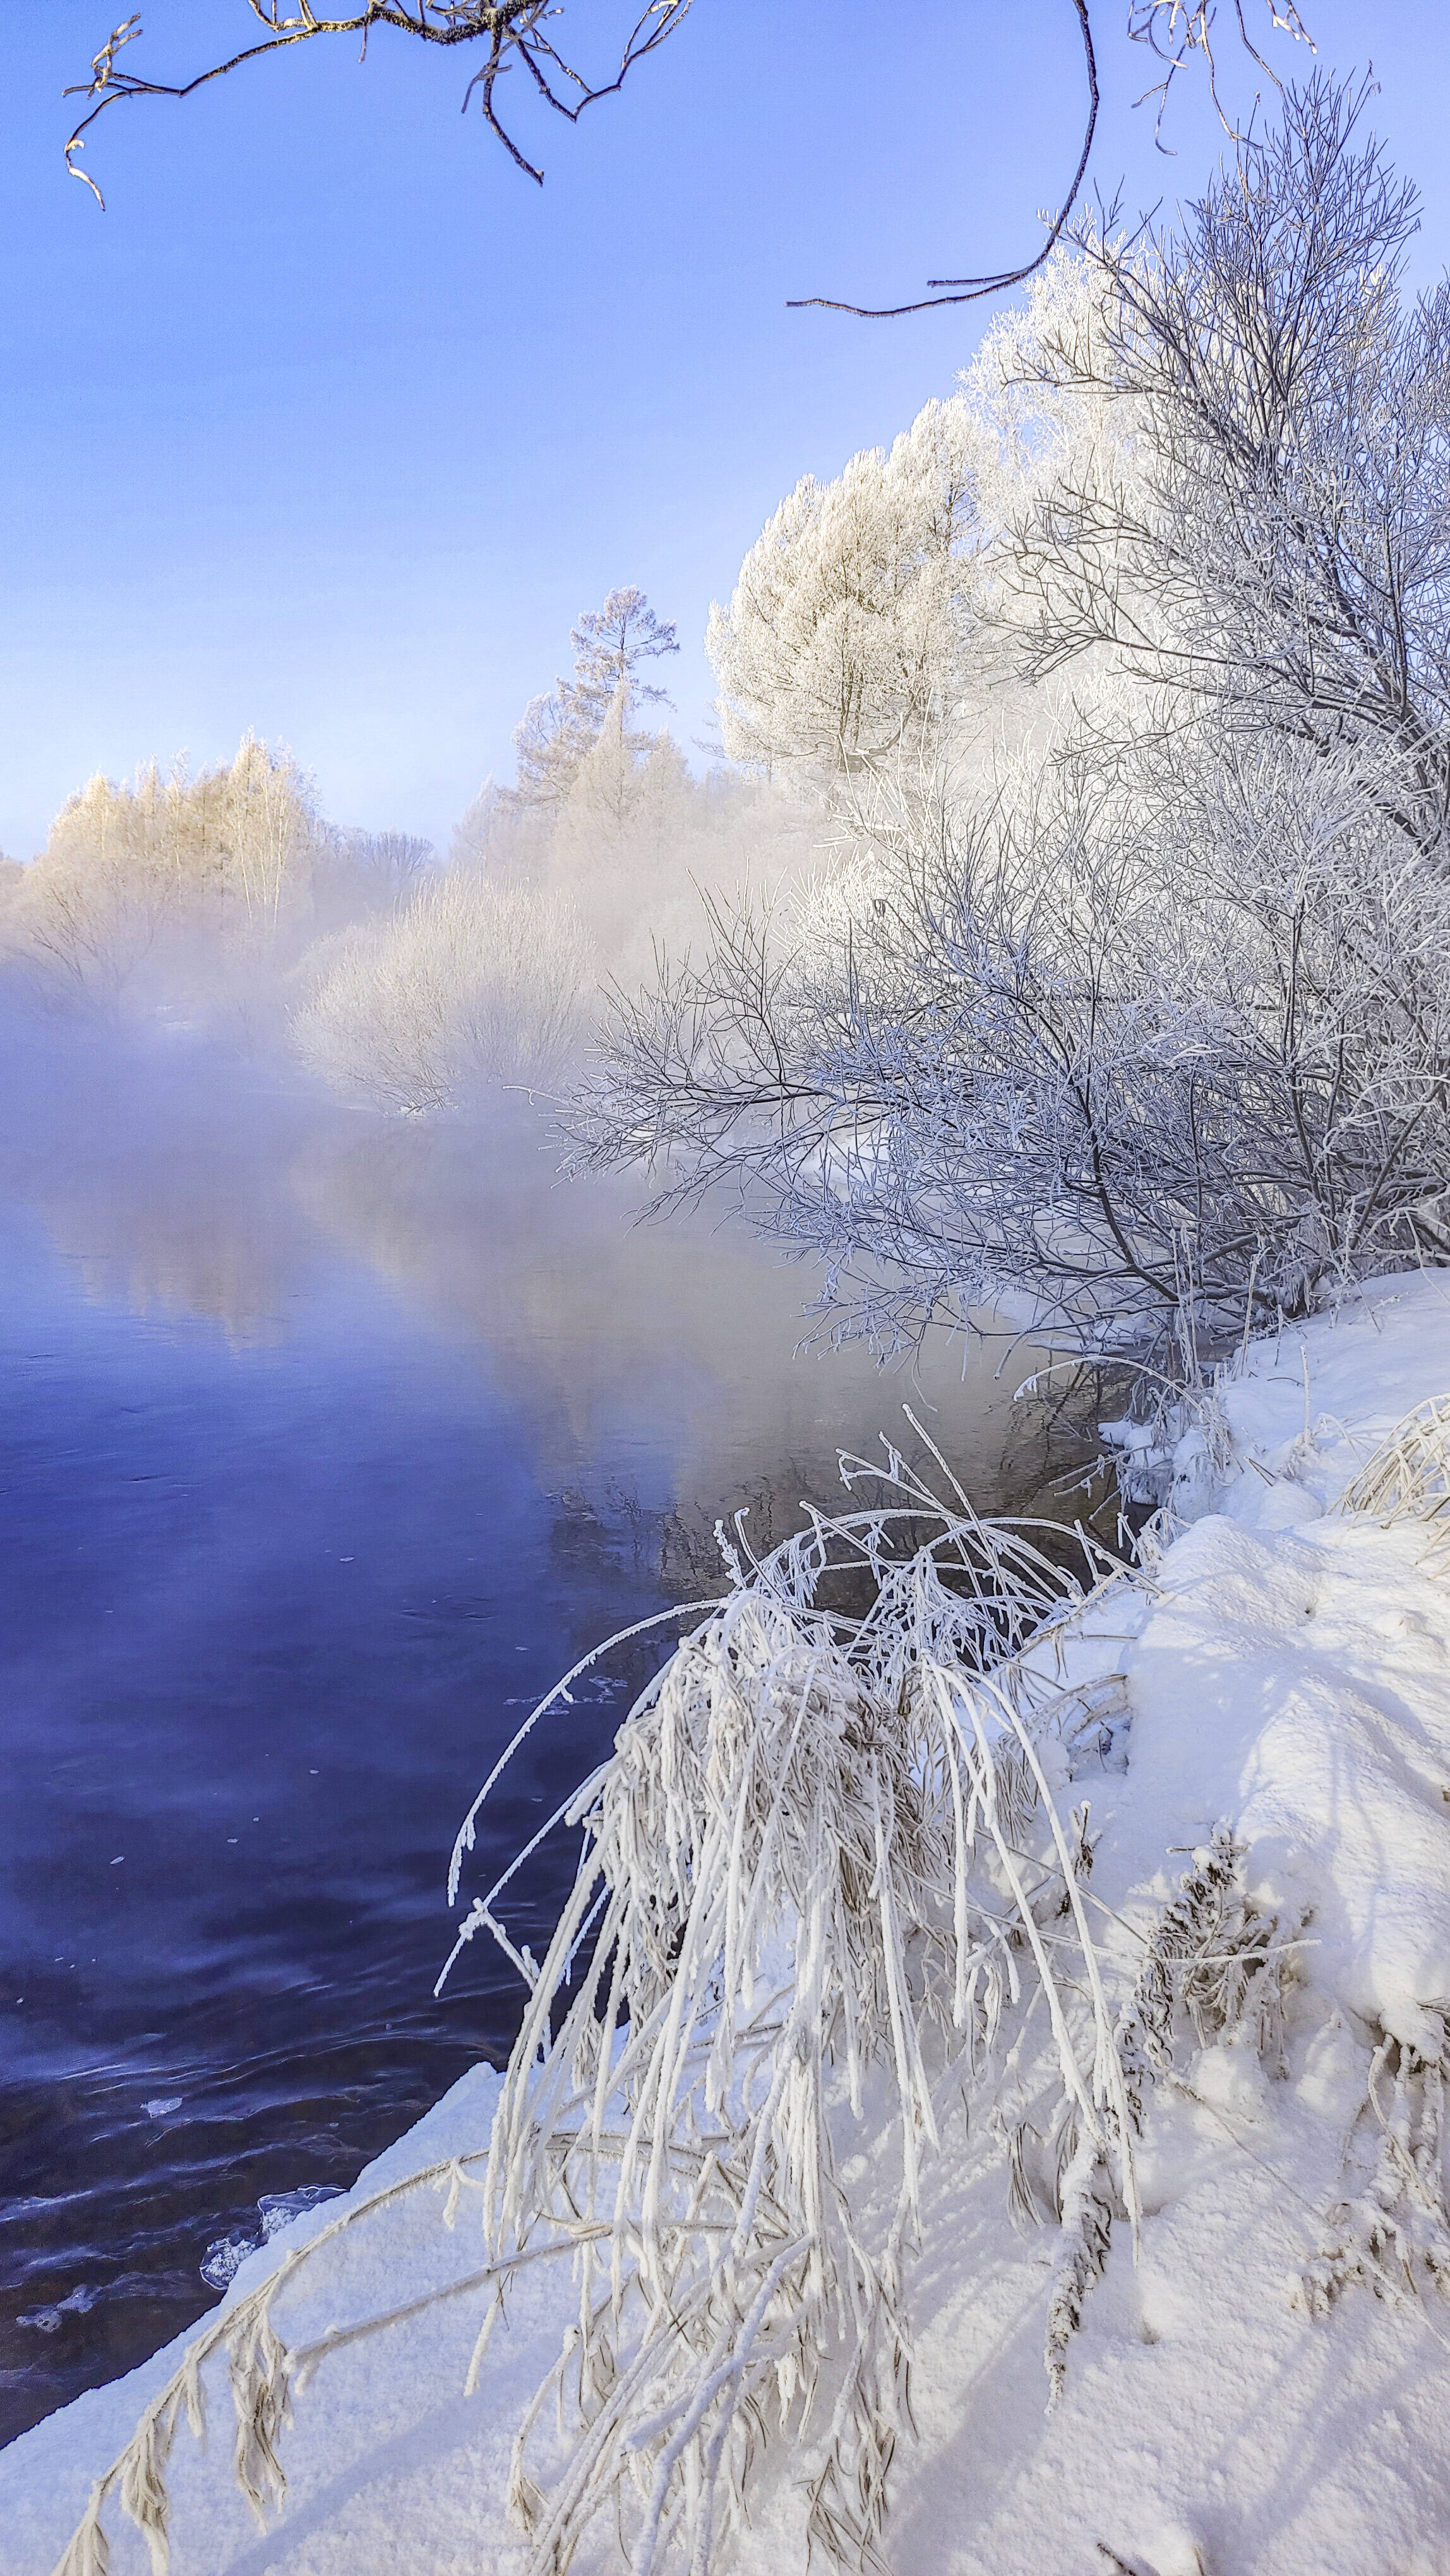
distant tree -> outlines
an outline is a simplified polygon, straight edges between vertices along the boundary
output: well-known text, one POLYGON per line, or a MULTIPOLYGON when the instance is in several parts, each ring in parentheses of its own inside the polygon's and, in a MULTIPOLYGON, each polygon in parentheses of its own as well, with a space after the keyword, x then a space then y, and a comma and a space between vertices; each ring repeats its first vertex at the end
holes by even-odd
POLYGON ((561 896, 538 898, 515 887, 493 885, 470 871, 429 871, 406 906, 320 942, 311 955, 312 992, 293 1018, 293 1038, 301 1058, 336 1090, 387 1109, 415 1113, 454 1106, 496 1082, 546 1083, 556 1079, 579 1035, 588 950, 573 907, 561 896))
POLYGON ((356 828, 331 826, 321 836, 313 864, 314 907, 323 912, 350 919, 362 914, 392 911, 409 898, 436 857, 434 846, 428 840, 393 830, 374 832, 356 828))
POLYGON ((641 663, 679 651, 675 625, 658 620, 640 589, 631 586, 611 591, 599 612, 584 612, 570 635, 575 654, 575 694, 597 727, 617 695, 622 695, 625 721, 644 703, 672 704, 666 689, 646 684, 638 677, 641 663))
POLYGON ((505 793, 490 775, 452 829, 449 848, 449 866, 482 872, 487 868, 498 834, 501 804, 505 793))
POLYGON ((455 825, 450 838, 448 864, 452 870, 464 870, 519 887, 538 888, 547 874, 556 810, 552 805, 527 803, 489 777, 455 825))
POLYGON ((576 776, 595 739, 597 728, 590 724, 572 683, 560 678, 553 691, 533 697, 512 736, 516 759, 517 782, 513 791, 503 791, 514 806, 557 812, 566 802, 576 776))
POLYGON ((95 996, 116 996, 170 937, 201 941, 214 955, 255 956, 275 947, 281 927, 304 911, 317 830, 310 785, 290 758, 247 735, 233 762, 189 777, 180 765, 164 778, 154 762, 139 772, 133 786, 97 775, 57 815, 42 855, 24 872, 13 916, 25 952, 65 989, 95 996))
POLYGON ((631 716, 640 703, 670 703, 665 691, 640 679, 640 665, 679 650, 674 625, 658 620, 638 587, 613 589, 597 612, 584 612, 570 634, 575 657, 572 679, 557 679, 553 693, 533 698, 514 735, 519 774, 514 798, 517 805, 561 811, 587 756, 599 738, 612 707, 618 703, 620 725, 627 734, 631 716))

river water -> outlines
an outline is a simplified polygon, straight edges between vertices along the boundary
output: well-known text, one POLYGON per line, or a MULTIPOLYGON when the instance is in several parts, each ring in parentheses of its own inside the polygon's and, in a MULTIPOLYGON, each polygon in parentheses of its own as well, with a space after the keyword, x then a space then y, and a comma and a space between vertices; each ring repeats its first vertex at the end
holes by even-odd
MULTIPOLYGON (((597 1638, 713 1581, 713 1518, 748 1503, 757 1546, 795 1526, 798 1498, 832 1499, 836 1449, 900 1435, 910 1399, 984 1509, 1022 1503, 1042 1474, 1009 1400, 1032 1355, 930 1348, 916 1384, 860 1351, 797 1356, 808 1277, 732 1224, 632 1228, 626 1191, 556 1183, 538 1123, 522 1111, 473 1128, 375 1122, 289 1091, 256 1065, 214 1063, 181 1037, 148 1058, 56 1026, 6 1057, 0 1143, 4 1732, 0 1835, 0 2439, 141 2358, 214 2301, 198 2267, 216 2239, 256 2232, 259 2195, 341 2186, 477 2056, 506 2053, 520 1997, 499 1954, 477 1942, 440 2003, 431 1988, 451 1940, 444 1871, 458 1817, 531 1701, 597 1638)), ((621 1653, 546 1726, 486 1818, 482 1862, 509 1855, 600 1754, 661 1649, 621 1653)), ((534 1868, 512 1920, 539 1947, 573 1858, 573 1844, 534 1868)))

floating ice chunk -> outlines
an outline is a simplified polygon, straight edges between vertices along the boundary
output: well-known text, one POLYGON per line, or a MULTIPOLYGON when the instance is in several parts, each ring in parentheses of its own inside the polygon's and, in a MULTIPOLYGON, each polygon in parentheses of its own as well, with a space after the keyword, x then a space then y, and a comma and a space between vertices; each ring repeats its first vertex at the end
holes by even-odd
POLYGON ((341 2187, 317 2184, 304 2186, 290 2192, 260 2196, 257 2204, 262 2223, 264 2241, 270 2241, 291 2219, 332 2198, 343 2196, 341 2187))
POLYGON ((235 2231, 210 2243, 199 2268, 203 2279, 217 2291, 227 2288, 242 2262, 280 2232, 292 2219, 333 2198, 343 2196, 340 2186, 316 2184, 303 2186, 289 2192, 261 2195, 257 2203, 261 2226, 260 2237, 235 2231))
POLYGON ((260 2249, 260 2239, 236 2231, 209 2244, 199 2268, 202 2279, 215 2290, 225 2291, 246 2256, 260 2249))
POLYGON ((20 2326, 50 2334, 58 2332, 66 2314, 86 2314, 96 2303, 100 2291, 82 2284, 55 2305, 19 2315, 16 2321, 20 2326))

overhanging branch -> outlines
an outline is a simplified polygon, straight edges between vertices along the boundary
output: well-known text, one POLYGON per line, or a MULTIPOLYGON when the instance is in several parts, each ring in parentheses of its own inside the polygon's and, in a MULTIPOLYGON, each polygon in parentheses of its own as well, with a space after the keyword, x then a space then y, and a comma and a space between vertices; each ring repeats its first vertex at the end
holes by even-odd
POLYGON ((105 111, 122 100, 145 97, 183 99, 254 60, 321 37, 357 36, 364 55, 373 27, 386 26, 439 46, 484 45, 488 58, 468 83, 463 108, 480 92, 483 117, 520 169, 541 185, 544 171, 529 161, 500 122, 494 103, 495 83, 517 58, 548 105, 573 123, 595 101, 616 94, 637 62, 658 48, 687 15, 693 0, 650 0, 630 31, 617 71, 610 80, 592 80, 566 60, 546 32, 546 23, 562 14, 560 0, 374 0, 340 15, 323 15, 306 0, 287 10, 281 0, 246 0, 253 14, 268 31, 263 37, 180 83, 157 82, 131 70, 117 58, 143 33, 139 12, 115 28, 92 61, 91 79, 64 92, 93 102, 64 146, 68 169, 105 205, 99 186, 77 162, 88 130, 105 111))

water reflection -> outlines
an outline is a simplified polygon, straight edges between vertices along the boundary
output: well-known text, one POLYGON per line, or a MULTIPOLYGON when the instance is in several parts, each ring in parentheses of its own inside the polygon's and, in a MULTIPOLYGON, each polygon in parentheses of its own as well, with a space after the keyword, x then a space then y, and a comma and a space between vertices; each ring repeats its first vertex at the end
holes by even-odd
MULTIPOLYGON (((0 1259, 4 1266, 3 1640, 9 1720, 0 1929, 0 2042, 7 2062, 0 2153, 0 2430, 11 2433, 67 2395, 126 2366, 208 2304, 199 2258, 266 2193, 342 2183, 475 2055, 507 2047, 518 1998, 478 1944, 446 2008, 430 1992, 449 1935, 441 1881, 456 1818, 525 1705, 598 1636, 714 1579, 713 1517, 748 1503, 758 1544, 791 1527, 798 1495, 830 1493, 836 1446, 868 1443, 910 1393, 984 1507, 1004 1500, 1011 1377, 943 1347, 913 1390, 859 1353, 795 1359, 803 1278, 735 1231, 631 1228, 623 1194, 557 1187, 535 1123, 513 1113, 488 1130, 381 1126, 275 1090, 261 1068, 213 1066, 179 1044, 143 1067, 102 1041, 56 1032, 7 1066, 0 1126, 0 1259)), ((644 1646, 626 1654, 530 1749, 491 1825, 510 1851, 604 1747, 653 1659, 644 1646)), ((545 1855, 523 1893, 520 1930, 541 1938, 568 1862, 545 1855)))
POLYGON ((1014 1428, 1010 1395, 1032 1364, 1019 1354, 1002 1382, 995 1376, 1011 1336, 969 1348, 942 1333, 908 1366, 882 1366, 867 1348, 801 1348, 812 1275, 739 1227, 707 1213, 645 1228, 632 1222, 632 1197, 622 1184, 559 1182, 540 1122, 526 1114, 485 1131, 400 1125, 346 1140, 314 1134, 292 1164, 291 1187, 314 1220, 446 1329, 476 1336, 497 1382, 528 1415, 545 1483, 591 1491, 601 1464, 648 1509, 735 1507, 748 1499, 836 1488, 837 1449, 900 1431, 903 1401, 926 1415, 982 1509, 997 1508, 1004 1492, 1004 1449, 1014 1428))

